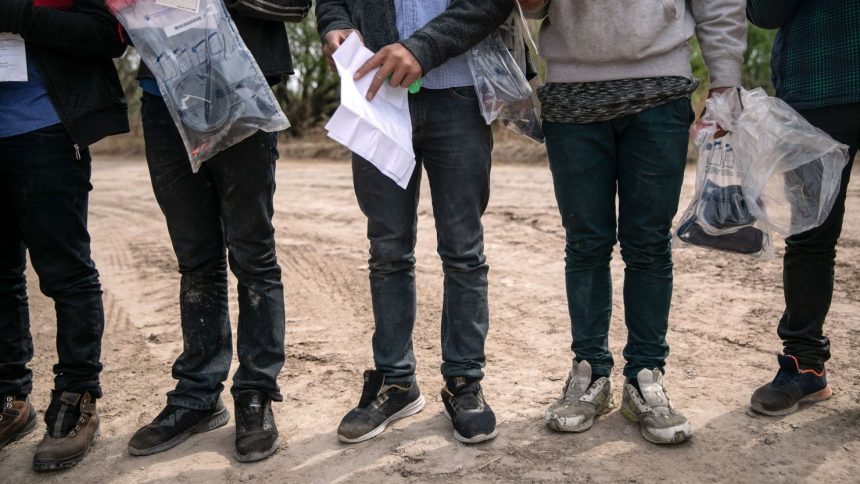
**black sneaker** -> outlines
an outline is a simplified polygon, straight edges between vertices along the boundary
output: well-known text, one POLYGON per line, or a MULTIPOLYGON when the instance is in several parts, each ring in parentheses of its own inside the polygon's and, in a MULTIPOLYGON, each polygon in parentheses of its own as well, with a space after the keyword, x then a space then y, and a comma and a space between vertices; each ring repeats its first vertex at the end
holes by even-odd
POLYGON ((278 430, 275 423, 271 405, 271 398, 266 394, 253 390, 246 390, 238 393, 235 399, 235 407, 236 433, 234 457, 240 462, 254 462, 267 458, 276 452, 279 447, 278 430))
POLYGON ((147 456, 168 450, 182 443, 192 435, 213 430, 226 424, 229 419, 229 413, 220 398, 215 408, 210 410, 197 410, 168 404, 153 421, 136 432, 129 442, 128 447, 129 454, 133 456, 147 456))
POLYGON ((348 413, 342 420, 338 428, 338 438, 344 443, 356 443, 368 440, 381 433, 390 422, 416 414, 422 410, 425 404, 425 400, 416 383, 407 384, 403 383, 384 385, 384 374, 375 370, 366 370, 364 374, 364 384, 359 404, 348 413))
POLYGON ((441 393, 446 415, 452 422, 454 429, 454 435, 457 440, 464 443, 471 444, 482 442, 495 438, 497 434, 495 414, 484 399, 479 378, 469 378, 461 376, 447 378, 441 393))
POLYGON ((779 370, 773 381, 757 389, 752 396, 750 409, 758 413, 770 416, 778 416, 787 415, 798 410, 801 403, 814 403, 829 399, 833 394, 828 384, 825 371, 817 372, 810 369, 801 369, 798 360, 792 355, 778 355, 779 370))

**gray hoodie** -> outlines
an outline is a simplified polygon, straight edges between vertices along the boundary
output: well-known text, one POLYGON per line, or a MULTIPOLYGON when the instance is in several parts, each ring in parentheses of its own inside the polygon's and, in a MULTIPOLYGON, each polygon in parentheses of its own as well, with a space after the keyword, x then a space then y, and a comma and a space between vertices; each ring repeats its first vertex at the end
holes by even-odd
POLYGON ((689 39, 695 34, 700 42, 705 63, 710 71, 711 88, 740 86, 743 56, 746 49, 746 33, 745 0, 547 0, 543 7, 526 13, 529 18, 545 19, 540 29, 540 53, 547 61, 547 82, 568 83, 669 76, 692 78, 689 39))

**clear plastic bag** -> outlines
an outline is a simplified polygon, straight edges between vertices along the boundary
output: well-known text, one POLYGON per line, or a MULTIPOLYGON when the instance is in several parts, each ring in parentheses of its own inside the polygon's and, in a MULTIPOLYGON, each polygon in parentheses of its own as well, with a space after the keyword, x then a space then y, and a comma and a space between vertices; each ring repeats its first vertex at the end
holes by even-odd
POLYGON ((529 34, 523 18, 520 12, 515 11, 507 21, 498 29, 469 51, 467 56, 484 119, 489 125, 498 118, 508 128, 539 143, 545 142, 534 93, 525 75, 528 52, 526 48, 525 39, 529 34))
MULTIPOLYGON (((152 72, 187 150, 192 168, 196 172, 204 161, 261 130, 271 132, 287 129, 290 125, 265 78, 240 36, 222 0, 199 0, 196 11, 160 5, 154 0, 109 0, 108 5, 125 28, 143 60, 152 72)), ((195 2, 172 0, 187 7, 195 2)), ((170 5, 170 0, 158 2, 170 5)))
POLYGON ((783 101, 769 96, 761 89, 751 91, 744 91, 714 96, 708 100, 706 112, 702 119, 705 127, 698 132, 696 140, 699 154, 695 196, 677 226, 674 241, 676 246, 685 243, 768 258, 773 256, 771 231, 787 237, 807 231, 821 225, 829 215, 839 191, 842 172, 848 162, 848 148, 810 124, 783 101), (714 138, 720 126, 729 132, 720 139, 714 138))

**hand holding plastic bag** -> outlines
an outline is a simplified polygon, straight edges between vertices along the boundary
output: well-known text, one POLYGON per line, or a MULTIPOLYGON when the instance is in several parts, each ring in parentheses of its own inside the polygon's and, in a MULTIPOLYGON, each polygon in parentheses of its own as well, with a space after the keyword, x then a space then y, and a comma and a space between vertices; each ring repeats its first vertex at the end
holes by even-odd
MULTIPOLYGON (((253 57, 241 38, 222 0, 200 0, 195 11, 161 5, 171 3, 167 0, 108 0, 108 6, 125 28, 144 62, 153 73, 168 109, 177 126, 195 173, 204 161, 261 130, 271 132, 287 129, 290 125, 253 57)), ((192 5, 196 2, 176 2, 180 6, 192 5)))
POLYGON ((676 231, 675 244, 685 243, 768 258, 772 256, 771 230, 788 237, 820 226, 829 215, 840 188, 841 173, 848 162, 848 150, 825 133, 810 124, 784 102, 769 96, 761 89, 751 91, 740 90, 740 102, 731 94, 717 95, 707 100, 707 108, 696 141, 699 152, 696 192, 676 231), (714 138, 719 126, 730 133, 721 139, 714 138))
POLYGON ((534 93, 525 76, 528 52, 526 48, 525 37, 529 35, 520 11, 515 11, 502 26, 469 51, 467 58, 470 66, 483 117, 488 125, 499 118, 507 128, 540 143, 545 142, 534 93))

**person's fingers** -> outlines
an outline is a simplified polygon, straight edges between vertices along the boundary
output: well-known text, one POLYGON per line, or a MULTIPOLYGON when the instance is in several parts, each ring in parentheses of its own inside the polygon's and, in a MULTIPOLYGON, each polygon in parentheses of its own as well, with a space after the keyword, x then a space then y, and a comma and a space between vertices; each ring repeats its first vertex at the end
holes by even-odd
POLYGON ((421 73, 420 69, 414 69, 409 71, 402 81, 400 86, 404 88, 408 88, 416 81, 421 77, 421 73))
POLYGON ((389 63, 382 66, 374 76, 374 78, 367 93, 367 100, 371 102, 386 80, 392 73, 395 66, 389 63))
POLYGON ((383 49, 372 57, 361 66, 356 72, 354 79, 359 80, 365 76, 369 72, 381 66, 385 63, 387 56, 387 51, 383 49))
POLYGON ((398 64, 392 75, 389 79, 389 85, 393 87, 402 86, 409 73, 409 69, 408 66, 402 64, 398 64))

